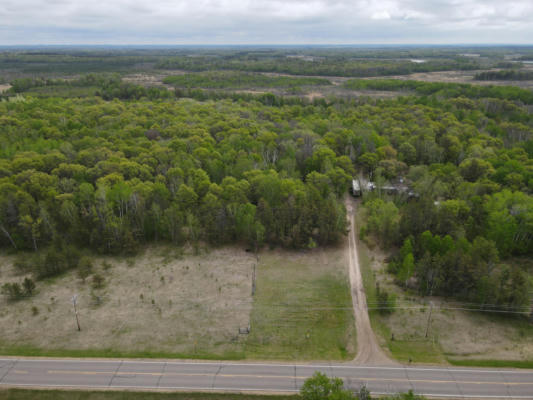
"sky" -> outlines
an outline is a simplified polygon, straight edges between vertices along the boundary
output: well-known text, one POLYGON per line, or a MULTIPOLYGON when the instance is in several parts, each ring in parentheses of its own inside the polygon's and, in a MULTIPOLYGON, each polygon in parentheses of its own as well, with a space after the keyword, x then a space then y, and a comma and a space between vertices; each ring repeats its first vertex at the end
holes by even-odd
POLYGON ((219 44, 533 44, 533 0, 282 0, 38 0, 0 0, 0 45, 79 44, 111 45, 150 44, 170 45, 219 44))

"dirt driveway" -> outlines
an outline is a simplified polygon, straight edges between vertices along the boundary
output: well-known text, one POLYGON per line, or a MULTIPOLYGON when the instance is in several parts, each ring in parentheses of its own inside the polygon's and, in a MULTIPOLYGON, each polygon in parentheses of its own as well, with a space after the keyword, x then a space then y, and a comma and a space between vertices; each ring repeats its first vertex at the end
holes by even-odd
POLYGON ((356 228, 354 220, 354 215, 356 203, 351 197, 347 197, 346 204, 347 213, 350 223, 349 246, 348 245, 349 273, 353 306, 355 317, 357 337, 357 345, 358 349, 357 354, 353 362, 357 364, 372 365, 390 365, 396 363, 388 358, 378 343, 370 323, 367 307, 366 297, 358 257, 356 235, 356 228))

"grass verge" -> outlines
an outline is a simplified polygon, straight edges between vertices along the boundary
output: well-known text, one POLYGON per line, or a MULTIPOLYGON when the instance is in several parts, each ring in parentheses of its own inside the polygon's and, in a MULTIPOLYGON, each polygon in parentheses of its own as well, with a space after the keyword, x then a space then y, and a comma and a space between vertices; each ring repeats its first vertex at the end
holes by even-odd
POLYGON ((481 360, 459 359, 447 358, 447 360, 450 364, 458 366, 473 367, 481 367, 504 368, 516 368, 533 369, 533 360, 524 361, 514 360, 481 360))
POLYGON ((245 354, 238 352, 232 352, 217 354, 208 353, 200 351, 192 353, 153 352, 147 351, 126 352, 109 349, 44 349, 28 346, 4 346, 0 345, 0 354, 4 356, 41 357, 61 357, 84 358, 137 358, 160 359, 183 359, 218 360, 241 360, 245 358, 245 354))
POLYGON ((164 393, 142 392, 118 391, 92 391, 62 390, 39 390, 17 389, 10 389, 4 390, 0 389, 0 400, 142 400, 234 400, 291 400, 298 399, 300 396, 290 395, 260 395, 208 393, 164 393))

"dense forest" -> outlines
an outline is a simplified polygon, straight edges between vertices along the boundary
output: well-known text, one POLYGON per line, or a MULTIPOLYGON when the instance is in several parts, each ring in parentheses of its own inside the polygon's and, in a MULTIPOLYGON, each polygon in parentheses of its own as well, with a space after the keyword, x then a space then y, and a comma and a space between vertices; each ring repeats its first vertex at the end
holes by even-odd
POLYGON ((259 104, 209 103, 203 104, 188 100, 167 102, 161 101, 109 102, 94 98, 86 100, 32 100, 2 103, 2 171, 0 228, 3 234, 1 244, 18 249, 38 249, 62 237, 81 246, 88 245, 103 252, 130 251, 142 242, 164 239, 176 243, 203 240, 216 244, 239 241, 260 245, 264 241, 289 247, 303 247, 336 242, 345 230, 345 213, 339 198, 343 195, 353 173, 352 161, 324 146, 318 151, 315 142, 320 138, 303 124, 298 128, 297 115, 285 121, 287 110, 269 109, 259 104))
POLYGON ((533 71, 527 70, 514 70, 509 70, 487 71, 477 73, 474 77, 475 80, 485 81, 494 80, 512 80, 516 81, 527 80, 533 80, 533 71))
MULTIPOLYGON (((142 244, 161 241, 181 245, 241 243, 251 250, 266 245, 300 249, 340 243, 347 229, 344 199, 352 177, 360 173, 378 182, 395 181, 402 176, 415 192, 417 197, 393 196, 378 190, 364 196, 365 223, 360 234, 390 251, 389 269, 399 283, 423 294, 452 296, 499 309, 524 310, 530 299, 530 258, 533 251, 533 142, 532 91, 514 87, 390 80, 350 80, 343 85, 348 90, 389 90, 401 92, 397 99, 355 98, 319 98, 311 101, 299 96, 240 93, 215 89, 258 87, 293 87, 329 84, 326 79, 261 75, 247 72, 265 67, 265 58, 254 60, 248 52, 232 61, 230 55, 204 60, 210 68, 241 65, 236 71, 202 72, 171 76, 166 80, 177 88, 146 87, 124 81, 119 74, 87 74, 68 78, 25 76, 9 80, 11 86, 0 103, 0 246, 9 251, 32 251, 36 257, 26 257, 16 265, 40 279, 86 263, 79 253, 82 248, 105 253, 134 253, 142 244)), ((324 63, 283 55, 287 62, 276 63, 279 68, 292 68, 307 64, 342 76, 324 63)), ((209 55, 180 57, 194 70, 197 61, 209 55)), ((138 54, 133 59, 126 55, 116 63, 138 62, 146 55, 138 54)), ((9 289, 15 294, 34 290, 30 281, 23 287, 9 289)), ((382 61, 360 60, 356 64, 380 68, 382 61)), ((175 54, 151 62, 175 61, 175 54)), ((393 65, 423 65, 404 60, 393 65)), ((339 69, 350 66, 334 63, 339 69)))

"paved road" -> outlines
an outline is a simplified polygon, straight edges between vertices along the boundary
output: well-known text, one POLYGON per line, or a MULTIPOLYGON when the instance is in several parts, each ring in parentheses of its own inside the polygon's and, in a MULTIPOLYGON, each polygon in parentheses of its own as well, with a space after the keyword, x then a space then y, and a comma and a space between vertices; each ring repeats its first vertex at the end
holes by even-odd
POLYGON ((238 391, 285 392, 297 392, 305 379, 317 371, 343 378, 348 387, 355 389, 364 384, 374 393, 393 393, 412 389, 417 393, 435 397, 462 398, 476 398, 533 399, 533 370, 510 370, 424 367, 410 367, 335 365, 304 365, 216 362, 149 361, 40 359, 0 359, 0 386, 13 386, 134 389, 238 391))

